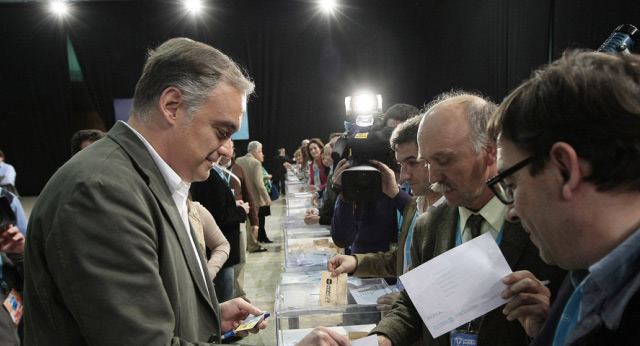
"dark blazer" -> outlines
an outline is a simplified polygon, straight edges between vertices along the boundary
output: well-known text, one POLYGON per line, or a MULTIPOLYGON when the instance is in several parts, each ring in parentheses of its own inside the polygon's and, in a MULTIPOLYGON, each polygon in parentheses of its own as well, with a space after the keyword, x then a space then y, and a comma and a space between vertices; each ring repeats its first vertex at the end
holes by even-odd
MULTIPOLYGON (((455 247, 458 216, 458 209, 443 204, 420 216, 416 222, 412 241, 411 264, 410 268, 415 267, 455 247)), ((557 267, 546 265, 539 257, 538 250, 530 241, 528 236, 519 223, 517 224, 506 222, 504 228, 504 232, 499 246, 507 262, 513 271, 528 270, 541 280, 551 280, 549 287, 554 298, 566 272, 557 267)), ((387 335, 395 346, 408 345, 417 338, 421 338, 421 345, 431 345, 450 346, 450 338, 448 333, 433 339, 406 292, 402 290, 402 297, 393 308, 372 332, 387 335)), ((502 313, 502 306, 481 317, 478 339, 478 344, 497 346, 528 345, 531 340, 526 334, 522 326, 517 320, 510 323, 502 313)))
MULTIPOLYGON (((571 345, 617 345, 634 344, 640 340, 640 328, 638 328, 638 321, 640 321, 640 290, 636 290, 634 294, 630 297, 625 309, 620 320, 620 323, 613 331, 599 319, 600 324, 589 333, 575 340, 571 345)), ((535 339, 531 346, 541 346, 552 345, 554 339, 557 326, 564 311, 564 309, 574 290, 569 275, 567 275, 551 308, 550 314, 540 332, 535 339)), ((604 316, 606 313, 602 306, 598 306, 599 314, 604 316)), ((629 294, 629 292, 622 292, 618 294, 629 294)))
MULTIPOLYGON (((195 252, 165 180, 142 141, 123 123, 118 122, 109 132, 106 137, 77 154, 56 172, 44 188, 33 209, 28 227, 25 255, 25 345, 63 346, 95 344, 108 345, 201 345, 205 342, 220 342, 220 313, 213 286, 202 253, 195 252), (199 260, 205 276, 203 281, 199 260)), ((189 230, 193 239, 198 241, 193 231, 189 230)))
POLYGON ((202 182, 193 183, 191 186, 191 195, 193 200, 198 202, 210 212, 224 235, 227 239, 230 245, 230 250, 229 257, 222 267, 224 268, 238 264, 240 260, 240 248, 239 235, 240 229, 239 225, 246 220, 247 215, 242 207, 236 205, 236 201, 227 182, 214 170, 211 171, 208 179, 202 182))

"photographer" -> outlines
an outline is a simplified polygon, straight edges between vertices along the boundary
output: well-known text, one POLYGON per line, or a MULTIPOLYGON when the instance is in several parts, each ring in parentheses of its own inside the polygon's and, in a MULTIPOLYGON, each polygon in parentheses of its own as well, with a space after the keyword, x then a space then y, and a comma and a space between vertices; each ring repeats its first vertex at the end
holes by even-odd
MULTIPOLYGON (((406 205, 403 212, 402 232, 398 244, 398 248, 385 252, 351 255, 335 255, 328 263, 328 268, 335 276, 344 272, 361 277, 397 277, 407 272, 410 262, 410 245, 414 233, 413 229, 417 218, 421 215, 444 201, 442 193, 433 191, 430 188, 428 169, 423 163, 417 161, 418 153, 417 134, 421 116, 417 116, 397 126, 391 137, 390 143, 396 154, 396 158, 401 166, 401 180, 408 182, 414 195, 406 205)), ((395 179, 393 171, 385 165, 376 161, 376 165, 383 172, 383 179, 387 182, 386 186, 392 187, 394 191, 387 192, 388 196, 397 193, 398 187, 393 188, 395 179)), ((385 304, 380 309, 388 311, 399 296, 399 291, 379 298, 378 303, 385 304)))
MULTIPOLYGON (((386 194, 374 201, 358 202, 345 200, 342 194, 339 195, 331 225, 331 234, 334 242, 341 247, 351 246, 351 253, 369 253, 381 251, 385 252, 390 250, 390 243, 397 241, 398 225, 398 211, 402 212, 411 196, 407 192, 397 189, 396 182, 383 180, 382 191, 386 194)), ((405 120, 418 113, 418 108, 395 105, 386 110, 385 118, 401 119, 405 120)), ((336 166, 332 179, 333 186, 342 186, 342 173, 351 166, 346 159, 342 159, 336 166)))

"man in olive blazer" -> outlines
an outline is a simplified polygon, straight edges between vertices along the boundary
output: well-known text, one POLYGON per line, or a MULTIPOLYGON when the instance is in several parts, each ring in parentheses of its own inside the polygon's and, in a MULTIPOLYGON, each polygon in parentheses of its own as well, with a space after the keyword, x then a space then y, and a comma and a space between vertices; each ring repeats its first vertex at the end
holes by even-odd
MULTIPOLYGON (((542 280, 551 280, 551 291, 542 292, 539 298, 525 303, 531 310, 548 308, 549 297, 554 295, 565 274, 560 268, 546 265, 540 258, 537 250, 520 225, 505 221, 506 207, 493 194, 484 182, 497 174, 497 154, 495 142, 489 140, 486 131, 487 121, 496 108, 495 104, 476 95, 462 92, 453 92, 439 96, 423 115, 418 132, 418 161, 425 161, 429 168, 428 175, 432 190, 442 192, 447 202, 422 215, 417 220, 411 245, 410 270, 451 249, 483 233, 489 233, 495 239, 512 270, 528 270, 542 280)), ((407 345, 420 339, 420 345, 451 345, 448 332, 434 340, 426 327, 406 291, 402 291, 401 296, 391 310, 371 333, 378 334, 378 341, 381 346, 396 345, 407 345)), ((507 346, 528 345, 530 339, 518 321, 510 321, 502 314, 502 308, 498 308, 479 318, 479 324, 473 327, 479 345, 507 346)), ((419 297, 426 300, 431 297, 419 297)))
POLYGON ((24 312, 26 345, 201 345, 219 342, 222 335, 247 316, 260 310, 241 300, 218 305, 203 256, 196 248, 197 239, 188 222, 186 200, 189 183, 206 179, 214 161, 221 155, 230 155, 230 135, 239 128, 246 95, 252 92, 253 86, 228 57, 209 46, 183 38, 169 40, 151 53, 135 92, 132 114, 128 124, 119 122, 109 132, 107 136, 76 155, 55 173, 43 190, 32 212, 26 242, 24 312), (200 95, 209 95, 199 101, 193 101, 194 82, 200 95))

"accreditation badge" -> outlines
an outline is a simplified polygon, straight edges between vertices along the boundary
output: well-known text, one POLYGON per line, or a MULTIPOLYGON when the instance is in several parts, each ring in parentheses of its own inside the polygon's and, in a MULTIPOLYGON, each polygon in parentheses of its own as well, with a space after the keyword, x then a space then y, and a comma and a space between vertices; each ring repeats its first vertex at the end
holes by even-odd
POLYGON ((456 333, 456 331, 452 331, 450 335, 451 335, 451 346, 460 346, 464 345, 473 346, 477 346, 477 334, 468 334, 456 333))
POLYGON ((17 327, 19 323, 23 313, 23 305, 21 297, 19 293, 14 289, 12 289, 7 297, 3 303, 3 306, 7 309, 16 327, 17 327))

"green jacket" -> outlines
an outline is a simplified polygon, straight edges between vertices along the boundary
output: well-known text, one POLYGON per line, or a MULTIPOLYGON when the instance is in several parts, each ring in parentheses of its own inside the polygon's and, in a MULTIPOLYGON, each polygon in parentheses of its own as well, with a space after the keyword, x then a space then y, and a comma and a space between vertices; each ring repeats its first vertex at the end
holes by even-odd
MULTIPOLYGON (((416 222, 412 241, 411 262, 409 270, 455 247, 459 209, 443 204, 420 216, 416 222)), ((501 242, 499 246, 507 262, 513 271, 530 270, 539 280, 551 280, 549 287, 554 298, 566 272, 557 267, 546 265, 539 257, 538 250, 531 242, 519 223, 506 222, 501 242)), ((389 312, 372 332, 385 335, 391 339, 394 346, 408 345, 419 338, 421 345, 431 345, 450 346, 449 333, 433 339, 406 292, 402 291, 401 297, 389 312)), ((499 307, 481 317, 478 338, 478 345, 509 346, 528 345, 531 341, 518 321, 509 322, 502 313, 503 308, 499 307)))
POLYGON ((186 230, 163 177, 144 144, 124 123, 117 123, 104 138, 77 154, 58 170, 46 185, 32 211, 27 234, 25 257, 25 345, 69 346, 74 345, 200 345, 220 340, 220 311, 203 256, 194 252, 186 230), (205 277, 204 281, 197 261, 201 262, 205 277))

